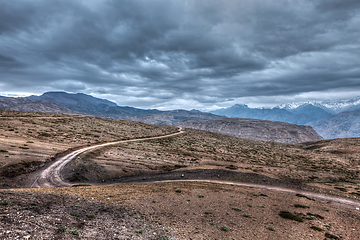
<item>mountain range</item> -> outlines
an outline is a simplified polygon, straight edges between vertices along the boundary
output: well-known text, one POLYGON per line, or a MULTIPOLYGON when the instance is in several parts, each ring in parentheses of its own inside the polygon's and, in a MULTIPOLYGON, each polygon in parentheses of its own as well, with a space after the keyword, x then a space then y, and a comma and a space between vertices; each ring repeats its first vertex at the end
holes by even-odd
POLYGON ((320 108, 310 104, 305 104, 291 110, 283 109, 277 107, 269 109, 263 108, 250 108, 246 105, 241 105, 237 104, 230 107, 211 111, 211 113, 228 117, 233 118, 235 117, 240 118, 247 118, 267 120, 274 121, 278 121, 296 124, 301 124, 303 125, 315 120, 332 115, 320 108))
POLYGON ((332 114, 335 114, 347 111, 352 111, 359 110, 360 108, 360 97, 358 97, 351 99, 329 100, 317 102, 318 101, 312 101, 296 103, 292 103, 284 104, 277 106, 278 108, 287 110, 292 111, 303 105, 312 105, 332 114))
MULTIPOLYGON (((187 121, 217 120, 225 118, 243 118, 273 121, 310 126, 325 139, 334 138, 360 137, 360 98, 346 100, 315 102, 293 103, 280 105, 273 108, 250 108, 246 105, 241 105, 237 104, 228 108, 219 109, 209 112, 203 112, 196 110, 180 110, 162 111, 155 109, 142 109, 126 106, 119 106, 115 103, 105 99, 101 99, 81 93, 71 94, 64 92, 47 92, 39 96, 34 96, 14 98, 10 97, 0 97, 0 109, 36 112, 48 112, 83 115, 88 115, 107 118, 122 119, 161 125, 178 125, 187 121)), ((214 124, 210 123, 212 129, 214 124)))
POLYGON ((348 100, 337 100, 317 102, 290 103, 277 106, 273 108, 250 108, 246 105, 241 105, 237 104, 227 108, 218 109, 210 112, 212 113, 232 118, 236 117, 241 118, 247 118, 277 121, 310 126, 325 139, 339 138, 360 137, 360 130, 359 126, 360 118, 360 97, 348 100))
POLYGON ((182 110, 162 111, 154 109, 150 109, 146 110, 127 106, 119 106, 115 103, 105 99, 98 98, 88 95, 80 93, 75 94, 71 94, 64 92, 46 92, 40 96, 18 97, 19 98, 5 97, 0 97, 0 109, 34 112, 50 112, 81 115, 89 115, 98 117, 120 119, 129 120, 160 125, 175 125, 181 122, 195 119, 198 120, 219 119, 225 117, 195 110, 190 111, 182 110))

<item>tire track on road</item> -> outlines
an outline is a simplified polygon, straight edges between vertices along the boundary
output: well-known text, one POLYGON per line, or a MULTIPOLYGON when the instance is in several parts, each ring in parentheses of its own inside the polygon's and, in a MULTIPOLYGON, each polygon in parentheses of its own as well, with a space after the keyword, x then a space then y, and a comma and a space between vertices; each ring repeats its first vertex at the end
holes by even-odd
POLYGON ((116 142, 105 143, 79 149, 70 153, 65 156, 60 158, 52 164, 47 168, 43 170, 35 180, 31 186, 31 188, 57 187, 71 186, 72 184, 65 182, 61 176, 61 170, 70 162, 79 155, 85 152, 88 152, 100 148, 107 146, 119 144, 123 143, 132 142, 151 140, 171 137, 179 135, 185 133, 180 126, 179 131, 175 133, 170 134, 161 136, 136 139, 116 141, 116 142))

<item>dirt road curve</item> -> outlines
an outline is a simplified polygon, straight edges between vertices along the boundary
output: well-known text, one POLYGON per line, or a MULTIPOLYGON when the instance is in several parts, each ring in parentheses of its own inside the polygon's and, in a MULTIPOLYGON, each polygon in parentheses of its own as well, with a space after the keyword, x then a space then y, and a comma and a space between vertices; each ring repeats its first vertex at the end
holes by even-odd
POLYGON ((125 140, 107 143, 92 146, 83 148, 75 151, 59 159, 47 168, 42 171, 31 186, 31 188, 57 187, 69 186, 73 185, 63 181, 61 175, 61 171, 66 165, 80 154, 88 151, 107 146, 130 142, 150 140, 157 139, 165 138, 175 136, 184 133, 181 127, 179 127, 179 132, 162 136, 143 138, 139 139, 125 140))
POLYGON ((273 191, 283 193, 297 194, 301 194, 306 196, 317 200, 322 201, 328 202, 346 207, 353 208, 360 211, 360 202, 345 198, 318 193, 308 191, 304 191, 300 190, 274 186, 247 183, 243 183, 227 181, 211 180, 165 180, 161 181, 155 181, 152 183, 175 182, 185 182, 183 181, 192 182, 205 182, 212 183, 233 185, 247 187, 256 188, 273 191))

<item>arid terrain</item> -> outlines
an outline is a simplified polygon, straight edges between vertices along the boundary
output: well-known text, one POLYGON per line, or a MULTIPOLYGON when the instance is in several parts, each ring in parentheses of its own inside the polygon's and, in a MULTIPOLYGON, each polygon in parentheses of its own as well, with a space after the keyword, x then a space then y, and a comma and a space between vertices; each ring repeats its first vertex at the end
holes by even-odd
POLYGON ((159 139, 129 142, 85 152, 79 155, 62 170, 62 178, 74 186, 55 188, 29 188, 41 172, 61 157, 77 149, 102 143, 123 140, 167 135, 178 131, 177 127, 159 126, 127 121, 68 115, 1 111, 0 140, 0 182, 3 189, 0 193, 0 239, 322 239, 359 239, 360 227, 360 192, 359 139, 322 140, 295 144, 289 144, 249 140, 193 129, 186 129, 183 134, 159 139))
POLYGON ((133 171, 138 170, 140 174, 163 169, 170 170, 177 168, 184 170, 198 168, 206 168, 227 169, 240 172, 252 172, 279 179, 297 182, 331 184, 338 184, 344 180, 355 182, 359 180, 359 157, 356 150, 360 144, 360 139, 324 140, 293 145, 270 142, 248 140, 199 130, 186 129, 186 133, 175 138, 161 139, 142 142, 133 142, 114 147, 107 148, 81 156, 69 166, 76 173, 85 172, 76 170, 95 164, 103 166, 104 171, 109 170, 109 173, 104 173, 102 177, 112 176, 111 172, 116 171, 116 177, 134 175, 133 171))
POLYGON ((314 131, 310 126, 291 124, 289 123, 272 121, 255 119, 237 118, 225 118, 223 119, 218 119, 195 121, 197 120, 183 122, 179 124, 180 126, 190 128, 208 131, 253 140, 269 141, 285 143, 297 143, 324 139, 314 131))
POLYGON ((75 149, 79 147, 105 142, 163 135, 169 134, 177 131, 178 127, 159 126, 120 120, 98 118, 44 113, 30 113, 0 110, 0 177, 0 187, 17 187, 16 182, 24 180, 20 185, 26 184, 27 180, 22 174, 30 173, 47 162, 53 161, 55 157, 69 149, 75 149))
POLYGON ((0 237, 7 238, 30 236, 29 239, 51 238, 58 239, 229 239, 325 239, 326 234, 336 239, 359 239, 360 215, 358 211, 329 203, 298 196, 260 189, 241 187, 234 185, 230 185, 195 182, 179 182, 177 183, 135 184, 104 186, 93 186, 35 189, 21 189, 16 191, 0 192, 1 200, 10 203, 2 207, 1 233, 0 237), (279 215, 282 211, 288 211, 302 220, 297 221, 284 218, 279 215), (75 229, 80 231, 80 237, 71 235, 70 231, 75 229), (66 231, 62 232, 57 229, 67 227, 66 231))

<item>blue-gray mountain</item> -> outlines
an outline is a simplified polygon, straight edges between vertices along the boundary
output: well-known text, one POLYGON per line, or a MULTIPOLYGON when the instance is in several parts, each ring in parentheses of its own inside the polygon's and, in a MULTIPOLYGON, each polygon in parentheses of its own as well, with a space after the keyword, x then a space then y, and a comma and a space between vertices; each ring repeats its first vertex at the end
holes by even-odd
POLYGON ((229 117, 249 118, 266 120, 279 121, 296 124, 307 125, 312 126, 316 132, 326 139, 339 138, 360 137, 360 127, 358 123, 360 122, 360 97, 348 100, 329 101, 298 103, 291 103, 278 106, 270 109, 254 108, 250 108, 245 105, 235 105, 231 107, 211 111, 211 113, 229 117))
POLYGON ((120 107, 115 103, 108 100, 96 98, 92 96, 80 93, 75 94, 71 94, 64 92, 47 92, 40 96, 31 96, 27 98, 34 100, 42 102, 51 102, 56 103, 74 111, 96 116, 100 117, 115 118, 123 118, 129 116, 134 116, 145 113, 150 113, 158 112, 158 110, 146 110, 129 107, 120 107))
POLYGON ((332 115, 330 112, 325 110, 319 106, 315 106, 311 104, 307 103, 302 105, 301 105, 296 108, 290 109, 288 109, 288 111, 297 115, 298 116, 302 116, 305 120, 306 118, 307 122, 312 121, 330 116, 332 115))
POLYGON ((338 114, 315 121, 310 122, 308 125, 312 126, 316 131, 319 134, 325 138, 329 139, 338 138, 360 137, 360 110, 355 111, 348 111, 342 112, 338 114))
POLYGON ((241 105, 237 104, 231 107, 211 111, 211 113, 228 117, 235 118, 233 117, 242 118, 246 118, 267 120, 284 122, 296 124, 306 124, 312 121, 331 115, 320 108, 316 107, 312 105, 300 106, 292 111, 287 110, 278 108, 278 107, 270 109, 262 108, 250 108, 246 105, 241 105), (319 112, 319 114, 312 114, 315 112, 319 112), (307 111, 310 111, 309 115, 307 111))
POLYGON ((360 97, 355 98, 343 100, 329 100, 317 102, 318 101, 313 101, 297 103, 291 103, 279 105, 278 108, 279 108, 291 111, 297 108, 302 105, 312 105, 332 114, 335 114, 347 111, 352 111, 359 110, 360 108, 360 97))

